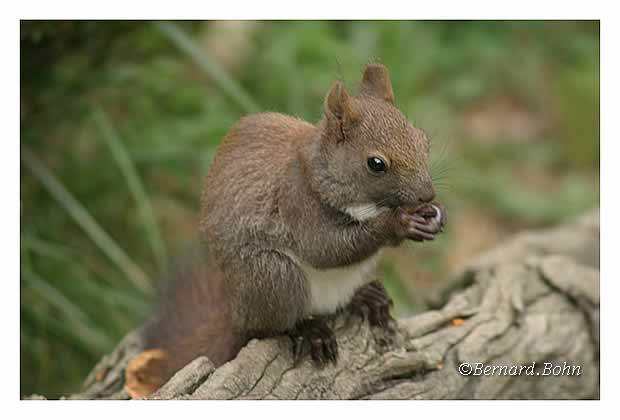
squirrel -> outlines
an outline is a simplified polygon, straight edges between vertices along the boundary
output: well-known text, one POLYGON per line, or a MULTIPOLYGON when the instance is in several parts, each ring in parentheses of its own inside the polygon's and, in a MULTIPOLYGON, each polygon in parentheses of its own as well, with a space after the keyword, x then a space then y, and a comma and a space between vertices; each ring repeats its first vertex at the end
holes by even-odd
POLYGON ((350 95, 341 81, 335 81, 326 96, 320 121, 316 125, 280 113, 260 113, 244 117, 231 128, 220 144, 208 172, 201 200, 200 231, 204 246, 179 266, 154 318, 144 328, 145 351, 129 362, 126 372, 126 387, 132 397, 145 397, 160 387, 177 371, 199 355, 206 355, 216 367, 230 361, 250 339, 287 334, 292 338, 292 354, 296 361, 309 351, 316 366, 337 362, 338 346, 328 322, 330 316, 347 308, 366 315, 372 325, 388 328, 392 320, 389 310, 392 302, 381 283, 372 277, 382 247, 399 245, 403 240, 427 241, 443 230, 447 220, 445 208, 436 202, 432 180, 428 170, 429 140, 424 131, 413 126, 397 108, 388 69, 382 64, 368 64, 364 69, 359 94, 350 95))

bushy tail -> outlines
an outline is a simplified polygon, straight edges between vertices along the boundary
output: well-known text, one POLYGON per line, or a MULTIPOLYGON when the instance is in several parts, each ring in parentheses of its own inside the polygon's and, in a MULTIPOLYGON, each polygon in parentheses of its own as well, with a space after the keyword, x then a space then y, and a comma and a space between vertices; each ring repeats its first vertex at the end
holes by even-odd
POLYGON ((163 286, 157 311, 154 318, 144 326, 144 336, 145 350, 129 362, 126 373, 126 387, 132 398, 148 396, 166 382, 173 374, 200 355, 206 355, 217 367, 235 357, 247 340, 233 332, 227 301, 224 295, 224 279, 222 273, 215 267, 207 268, 207 255, 204 245, 195 247, 179 261, 163 286))

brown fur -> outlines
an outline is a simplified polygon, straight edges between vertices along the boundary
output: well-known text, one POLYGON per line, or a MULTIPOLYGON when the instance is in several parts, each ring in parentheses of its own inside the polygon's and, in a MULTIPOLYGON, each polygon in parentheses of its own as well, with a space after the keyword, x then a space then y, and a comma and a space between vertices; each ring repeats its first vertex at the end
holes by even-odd
POLYGON ((351 96, 340 81, 334 84, 325 98, 323 118, 315 125, 292 117, 275 113, 262 113, 242 118, 229 132, 220 144, 206 180, 202 201, 201 232, 208 246, 207 258, 209 269, 182 271, 162 314, 149 328, 149 344, 174 354, 169 372, 173 372, 199 354, 207 354, 217 366, 232 358, 250 337, 278 334, 293 328, 297 322, 311 315, 309 288, 301 268, 291 254, 317 269, 347 266, 367 259, 384 246, 397 244, 408 236, 398 217, 400 208, 413 207, 433 199, 434 193, 427 167, 429 144, 424 132, 412 126, 394 105, 394 96, 387 70, 383 65, 367 65, 358 96, 351 96), (387 209, 376 216, 362 221, 353 219, 346 211, 346 207, 374 203, 387 209), (371 173, 367 166, 367 158, 377 155, 388 164, 388 170, 381 176, 371 173))

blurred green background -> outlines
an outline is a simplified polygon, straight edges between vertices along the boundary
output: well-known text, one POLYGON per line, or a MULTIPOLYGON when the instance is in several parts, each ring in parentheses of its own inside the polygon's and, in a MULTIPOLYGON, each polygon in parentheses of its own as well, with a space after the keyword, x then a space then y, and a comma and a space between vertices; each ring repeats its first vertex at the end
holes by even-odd
POLYGON ((219 140, 241 115, 261 110, 277 111, 316 121, 320 118, 323 97, 333 79, 341 79, 354 91, 365 63, 378 60, 389 67, 399 109, 432 136, 432 169, 440 199, 448 205, 451 222, 444 236, 431 244, 404 246, 386 253, 380 268, 401 315, 414 311, 421 291, 438 283, 473 254, 489 248, 517 230, 557 224, 599 204, 599 22, 438 22, 265 22, 233 21, 157 23, 147 22, 21 22, 21 282, 21 395, 38 393, 53 397, 74 392, 96 361, 148 315, 161 271, 196 238, 201 184, 219 140))

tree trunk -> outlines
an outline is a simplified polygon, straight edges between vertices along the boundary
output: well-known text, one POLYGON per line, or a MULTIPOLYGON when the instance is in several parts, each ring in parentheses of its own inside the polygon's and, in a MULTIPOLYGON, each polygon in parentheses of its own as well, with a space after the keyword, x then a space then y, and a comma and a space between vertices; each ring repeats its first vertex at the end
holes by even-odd
MULTIPOLYGON (((206 357, 196 359, 180 371, 151 398, 158 399, 496 399, 558 399, 599 398, 599 215, 597 210, 571 224, 540 232, 524 233, 471 261, 464 270, 428 298, 429 311, 400 321, 397 333, 391 337, 357 318, 335 320, 340 356, 338 364, 317 370, 308 358, 293 367, 289 339, 285 337, 251 341, 234 360, 216 369, 206 357)), ((124 385, 124 369, 128 361, 142 350, 139 331, 133 331, 121 342, 113 353, 103 358, 86 380, 81 392, 70 397, 77 399, 128 398, 124 385)))

